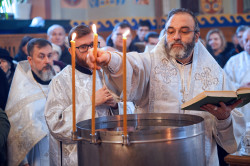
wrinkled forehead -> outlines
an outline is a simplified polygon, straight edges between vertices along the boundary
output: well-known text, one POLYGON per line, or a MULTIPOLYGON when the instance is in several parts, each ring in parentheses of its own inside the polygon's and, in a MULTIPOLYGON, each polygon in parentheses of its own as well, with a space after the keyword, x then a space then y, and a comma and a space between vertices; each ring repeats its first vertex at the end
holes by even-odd
POLYGON ((170 18, 166 23, 165 25, 165 29, 167 29, 171 27, 171 28, 178 29, 185 27, 189 27, 191 29, 195 27, 195 22, 193 18, 190 14, 186 13, 177 13, 179 14, 175 14, 172 16, 170 18))
POLYGON ((51 46, 48 44, 44 46, 34 45, 33 53, 34 52, 36 52, 37 54, 44 53, 42 54, 47 54, 51 53, 53 49, 52 50, 52 46, 51 46))
POLYGON ((50 32, 55 33, 60 33, 65 34, 65 33, 64 29, 60 27, 57 27, 55 28, 50 32))

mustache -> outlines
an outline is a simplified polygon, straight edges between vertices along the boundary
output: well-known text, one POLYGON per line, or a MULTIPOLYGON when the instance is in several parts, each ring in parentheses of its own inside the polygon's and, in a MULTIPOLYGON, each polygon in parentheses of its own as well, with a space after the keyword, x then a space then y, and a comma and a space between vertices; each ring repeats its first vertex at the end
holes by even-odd
POLYGON ((47 65, 43 67, 42 70, 46 69, 47 70, 52 70, 52 66, 49 64, 45 64, 47 65))
POLYGON ((169 43, 170 47, 171 47, 175 44, 180 44, 184 46, 184 43, 179 40, 180 41, 176 41, 169 43))

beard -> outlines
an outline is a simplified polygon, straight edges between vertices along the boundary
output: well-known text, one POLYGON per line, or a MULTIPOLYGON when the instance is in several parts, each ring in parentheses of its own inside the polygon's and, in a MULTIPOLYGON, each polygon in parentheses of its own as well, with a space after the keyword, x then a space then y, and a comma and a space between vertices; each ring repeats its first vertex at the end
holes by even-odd
POLYGON ((165 47, 166 53, 175 59, 184 59, 188 57, 189 57, 192 52, 195 45, 195 36, 194 36, 191 42, 187 43, 185 43, 180 40, 172 42, 167 42, 165 39, 165 47), (173 47, 174 44, 180 44, 184 47, 173 47))
POLYGON ((39 70, 36 72, 34 73, 43 81, 50 81, 55 75, 56 74, 53 68, 50 64, 47 64, 46 66, 42 68, 42 70, 39 70), (43 71, 45 69, 47 70, 43 71))

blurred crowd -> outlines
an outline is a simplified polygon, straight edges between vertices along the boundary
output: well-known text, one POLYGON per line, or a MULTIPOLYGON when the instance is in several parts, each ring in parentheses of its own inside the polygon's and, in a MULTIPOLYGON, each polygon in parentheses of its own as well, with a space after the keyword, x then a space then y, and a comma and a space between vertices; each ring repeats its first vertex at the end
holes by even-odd
MULTIPOLYGON (((88 35, 92 35, 88 29, 80 27, 80 29, 73 28, 68 37, 63 26, 59 25, 53 25, 47 29, 47 39, 37 39, 30 36, 24 36, 20 43, 17 54, 12 58, 6 49, 0 48, 0 72, 1 76, 0 87, 0 124, 1 128, 0 133, 0 166, 5 165, 9 162, 9 165, 34 165, 39 161, 35 161, 34 156, 40 155, 40 162, 49 163, 49 150, 40 148, 51 141, 56 140, 53 146, 62 146, 66 152, 72 153, 72 148, 77 148, 67 144, 67 139, 64 140, 63 134, 56 135, 58 126, 64 126, 63 121, 72 116, 63 110, 69 109, 71 101, 70 77, 71 68, 67 67, 71 65, 70 43, 72 31, 78 33, 83 36, 76 39, 76 42, 90 40, 87 44, 83 44, 76 47, 83 55, 88 54, 88 49, 93 47, 92 36, 88 37, 88 35), (27 131, 21 131, 18 129, 27 125, 30 123, 40 126, 36 132, 41 134, 32 137, 32 128, 27 131), (27 141, 29 145, 23 145, 19 138, 17 138, 16 133, 27 134, 30 138, 23 136, 23 139, 27 141), (20 153, 17 157, 13 154, 17 153, 16 146, 22 150, 27 149, 24 153, 20 153), (44 114, 45 109, 45 115, 48 121, 47 124, 53 126, 47 130, 44 114), (63 104, 59 108, 56 97, 58 97, 63 104), (62 110, 62 114, 54 112, 52 110, 62 110), (46 133, 52 132, 51 139, 46 133), (59 121, 55 124, 51 124, 52 121, 59 121), (22 119, 29 117, 27 121, 22 119), (46 102, 47 99, 52 102, 46 102), (52 101, 56 103, 53 105, 52 101)), ((222 31, 216 28, 210 29, 205 39, 199 39, 207 49, 207 50, 227 75, 227 77, 236 88, 245 87, 250 87, 250 46, 250 31, 249 27, 245 25, 240 25, 232 36, 232 41, 227 41, 222 31)), ((167 34, 164 28, 160 34, 151 29, 151 25, 149 21, 141 19, 135 32, 135 37, 131 27, 127 22, 121 22, 116 24, 111 34, 105 39, 99 35, 99 46, 103 51, 114 52, 122 52, 123 48, 123 41, 122 36, 126 31, 130 31, 127 37, 127 52, 149 53, 154 50, 159 41, 167 34)), ((105 79, 102 73, 98 74, 98 91, 96 92, 97 100, 97 110, 100 109, 97 116, 117 115, 122 113, 121 109, 123 104, 119 99, 119 97, 114 95, 103 81, 105 79)), ((78 63, 76 66, 77 71, 76 78, 80 80, 76 87, 78 95, 83 97, 88 104, 82 105, 81 101, 76 103, 82 107, 87 108, 91 101, 90 87, 91 81, 92 70, 87 68, 84 59, 80 59, 76 56, 78 63), (82 86, 86 88, 86 92, 80 88, 82 86), (88 99, 88 95, 83 95, 83 93, 90 94, 88 99)), ((135 106, 131 101, 130 113, 133 113, 135 106)), ((58 156, 58 151, 53 147, 55 151, 51 156, 58 156)), ((67 125, 65 131, 71 130, 67 125)), ((89 118, 83 118, 78 120, 84 120, 89 118)), ((248 114, 246 110, 242 113, 248 114)), ((60 156, 66 155, 62 153, 60 156)), ((245 120, 250 122, 250 119, 245 120)), ((64 157, 65 161, 67 156, 64 157)))

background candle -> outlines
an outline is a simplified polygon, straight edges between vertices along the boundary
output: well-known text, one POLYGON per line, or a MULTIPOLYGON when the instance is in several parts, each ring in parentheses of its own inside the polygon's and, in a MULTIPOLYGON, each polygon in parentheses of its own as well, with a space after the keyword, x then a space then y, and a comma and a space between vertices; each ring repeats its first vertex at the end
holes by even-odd
MULTIPOLYGON (((91 126, 92 131, 91 133, 93 137, 95 133, 95 99, 96 83, 96 63, 94 63, 93 76, 92 91, 92 126, 91 126)), ((96 27, 95 24, 93 24, 92 29, 94 33, 94 42, 93 49, 94 47, 93 53, 95 57, 96 60, 97 57, 97 51, 98 39, 98 35, 96 31, 96 27)))
POLYGON ((126 31, 123 35, 123 103, 124 101, 123 108, 124 112, 123 113, 123 130, 125 137, 127 134, 127 102, 126 87, 126 74, 127 76, 126 71, 126 51, 127 47, 126 42, 127 38, 126 37, 130 31, 126 31))
POLYGON ((73 132, 76 132, 76 112, 75 97, 75 42, 74 40, 76 36, 76 33, 73 33, 72 36, 72 40, 70 41, 71 45, 71 53, 72 69, 72 120, 73 132))

